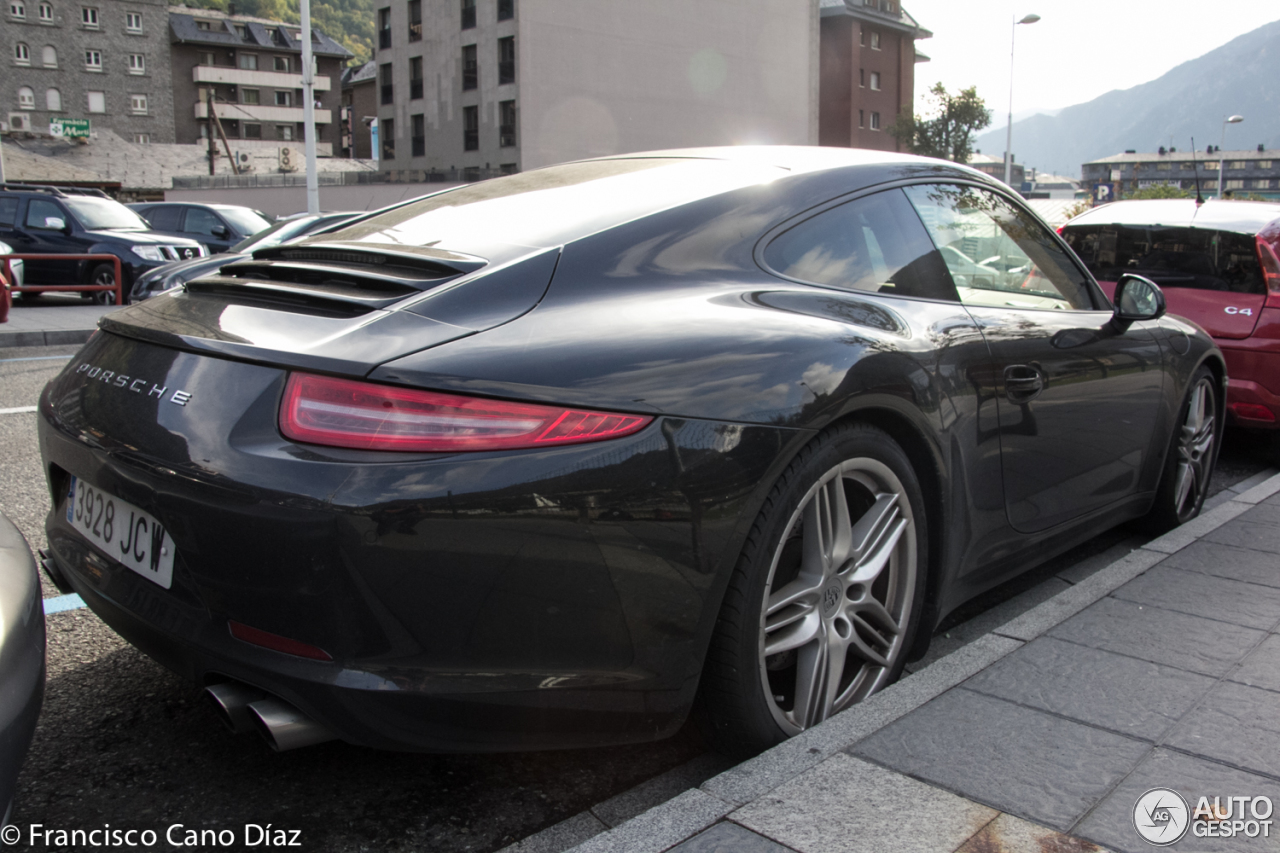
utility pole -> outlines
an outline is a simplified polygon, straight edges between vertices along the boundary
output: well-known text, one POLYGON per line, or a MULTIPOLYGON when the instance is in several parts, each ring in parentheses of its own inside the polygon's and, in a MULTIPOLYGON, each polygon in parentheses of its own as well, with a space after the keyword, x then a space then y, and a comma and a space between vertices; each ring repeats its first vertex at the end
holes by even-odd
POLYGON ((316 146, 314 120, 314 89, 315 63, 312 46, 312 35, 310 9, 310 0, 301 0, 302 72, 304 107, 304 129, 306 172, 306 192, 308 213, 318 215, 320 211, 318 196, 318 183, 316 169, 316 146))
POLYGON ((213 89, 209 87, 206 91, 207 117, 206 126, 207 134, 209 169, 209 175, 214 177, 217 152, 215 140, 213 123, 214 121, 214 102, 213 89))

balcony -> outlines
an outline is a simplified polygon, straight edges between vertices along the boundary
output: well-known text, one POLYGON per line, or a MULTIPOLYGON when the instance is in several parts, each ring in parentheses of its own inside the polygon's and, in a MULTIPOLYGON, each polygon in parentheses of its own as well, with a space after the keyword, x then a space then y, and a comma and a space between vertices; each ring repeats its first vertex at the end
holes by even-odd
MULTIPOLYGON (((209 83, 283 89, 301 89, 303 85, 301 74, 240 69, 231 67, 199 65, 193 69, 193 78, 195 83, 209 83)), ((318 92, 331 90, 330 77, 318 75, 314 81, 314 90, 318 92)))
MULTIPOLYGON (((266 105, 256 105, 221 103, 215 103, 216 114, 221 121, 236 120, 281 123, 295 123, 304 121, 304 110, 300 107, 286 107, 266 105)), ((314 109, 315 124, 322 125, 331 123, 331 111, 324 109, 314 109)), ((207 104, 202 101, 195 105, 194 112, 195 118, 203 120, 208 117, 207 104)))

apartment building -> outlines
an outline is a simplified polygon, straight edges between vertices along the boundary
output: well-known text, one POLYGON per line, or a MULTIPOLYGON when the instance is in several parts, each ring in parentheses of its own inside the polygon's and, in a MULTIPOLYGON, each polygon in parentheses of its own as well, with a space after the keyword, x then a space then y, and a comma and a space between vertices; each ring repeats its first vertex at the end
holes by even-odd
MULTIPOLYGON (((169 13, 174 138, 179 143, 199 143, 218 131, 210 126, 208 100, 212 93, 216 117, 234 147, 275 147, 303 141, 302 38, 300 25, 176 6, 169 13)), ((338 122, 339 82, 343 67, 352 54, 330 37, 314 29, 310 37, 317 68, 314 91, 316 104, 314 112, 319 152, 328 154, 341 145, 338 122)))
POLYGON ((603 3, 598 0, 389 0, 377 10, 376 76, 381 160, 385 169, 433 171, 465 181, 591 156, 674 147, 744 143, 814 144, 818 141, 817 80, 818 0, 736 0, 732 3, 690 3, 686 0, 647 0, 643 3, 603 3))
POLYGON ((0 125, 3 129, 49 134, 51 124, 63 120, 88 120, 91 133, 105 128, 132 142, 174 142, 175 136, 169 52, 168 7, 159 0, 4 0, 4 25, 0 37, 6 51, 0 76, 0 125))
POLYGON ((345 158, 373 159, 371 124, 378 117, 377 62, 370 61, 360 66, 349 68, 343 72, 341 80, 341 119, 342 147, 339 155, 345 158))
POLYGON ((1261 144, 1255 150, 1199 152, 1179 151, 1162 147, 1156 152, 1139 152, 1132 150, 1082 164, 1083 185, 1091 191, 1098 184, 1113 184, 1108 196, 1120 197, 1135 190, 1168 184, 1194 194, 1197 178, 1203 194, 1217 196, 1219 179, 1224 180, 1223 191, 1224 196, 1250 197, 1280 201, 1280 151, 1269 151, 1261 144))
POLYGON ((893 126, 900 111, 914 109, 914 66, 929 59, 916 50, 916 41, 932 37, 896 0, 821 0, 821 59, 819 137, 821 145, 895 151, 902 150, 898 141, 886 131, 893 126))

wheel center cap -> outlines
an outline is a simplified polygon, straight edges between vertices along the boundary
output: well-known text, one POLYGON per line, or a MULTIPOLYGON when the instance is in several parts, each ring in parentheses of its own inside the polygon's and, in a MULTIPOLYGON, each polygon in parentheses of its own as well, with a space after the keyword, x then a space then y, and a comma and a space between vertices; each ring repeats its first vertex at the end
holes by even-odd
POLYGON ((824 617, 830 618, 838 610, 844 596, 843 584, 838 578, 834 578, 823 588, 821 596, 821 607, 824 617))

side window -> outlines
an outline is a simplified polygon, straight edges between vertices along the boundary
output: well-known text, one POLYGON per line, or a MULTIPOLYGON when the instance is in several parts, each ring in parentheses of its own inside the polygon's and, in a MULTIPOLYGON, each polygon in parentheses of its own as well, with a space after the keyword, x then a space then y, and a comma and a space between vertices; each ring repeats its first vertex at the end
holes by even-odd
POLYGON ((32 199, 28 205, 26 220, 26 228, 47 229, 46 219, 52 218, 67 222, 67 216, 57 204, 48 201, 39 199, 32 199))
POLYGON ((1026 309, 1065 310, 1091 310, 1095 309, 1086 278, 1036 219, 987 190, 958 185, 936 184, 907 187, 904 191, 915 207, 938 248, 954 282, 961 301, 968 304, 1026 309))
POLYGON ((0 197, 0 226, 12 226, 16 223, 16 219, 18 200, 16 197, 0 197))
POLYGON ((208 236, 214 236, 215 229, 223 225, 220 219, 209 211, 195 207, 187 209, 184 232, 208 236))
POLYGON ((142 211, 143 216, 151 223, 153 230, 164 231, 178 231, 181 218, 182 207, 176 206, 160 206, 149 208, 142 211))
POLYGON ((791 228, 774 239, 764 251, 765 263, 774 271, 789 278, 842 289, 954 301, 958 298, 945 264, 902 191, 895 189, 851 201, 823 212, 791 228))

